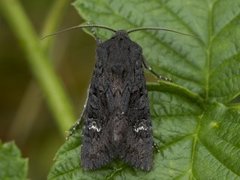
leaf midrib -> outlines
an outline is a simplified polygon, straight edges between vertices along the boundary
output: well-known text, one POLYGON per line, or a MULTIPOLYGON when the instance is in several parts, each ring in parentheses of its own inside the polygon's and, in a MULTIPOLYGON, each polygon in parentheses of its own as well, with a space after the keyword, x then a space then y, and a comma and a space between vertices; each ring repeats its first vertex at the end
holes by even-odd
POLYGON ((196 141, 198 141, 198 137, 200 130, 201 124, 200 126, 201 122, 201 121, 204 115, 204 112, 203 114, 199 116, 198 121, 196 128, 196 130, 193 137, 193 142, 191 156, 191 160, 189 170, 190 168, 191 173, 189 178, 191 179, 195 179, 194 173, 193 169, 194 171, 194 164, 196 148, 198 142, 196 141))
POLYGON ((209 97, 209 88, 210 74, 211 58, 212 56, 211 52, 213 37, 213 12, 212 12, 217 1, 216 0, 213 4, 209 4, 208 7, 209 7, 208 14, 208 34, 206 54, 206 63, 205 68, 206 72, 205 81, 205 99, 207 100, 209 97))

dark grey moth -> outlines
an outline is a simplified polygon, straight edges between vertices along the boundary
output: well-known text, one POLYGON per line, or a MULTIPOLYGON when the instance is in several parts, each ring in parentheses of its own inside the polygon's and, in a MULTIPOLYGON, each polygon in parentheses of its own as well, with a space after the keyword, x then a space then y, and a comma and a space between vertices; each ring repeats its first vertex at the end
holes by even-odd
MULTIPOLYGON (((91 170, 97 169, 107 164, 115 159, 120 159, 131 166, 142 170, 149 171, 153 165, 153 146, 152 125, 150 115, 148 95, 144 73, 144 66, 160 79, 169 80, 169 79, 159 76, 146 65, 142 53, 142 48, 136 43, 129 38, 128 34, 140 30, 162 30, 180 33, 179 32, 167 29, 151 27, 143 28, 139 28, 127 31, 121 30, 117 31, 105 26, 95 25, 80 25, 62 31, 78 28, 89 27, 96 27, 105 29, 115 32, 114 36, 104 42, 98 42, 96 52, 96 62, 89 90, 88 98, 82 116, 84 121, 81 154, 81 164, 84 169, 91 170)), ((72 128, 73 132, 80 123, 79 122, 72 128)), ((183 33, 180 34, 188 35, 183 33)))
POLYGON ((153 159, 153 148, 152 127, 149 109, 149 103, 143 68, 143 58, 141 46, 129 39, 127 32, 123 31, 117 31, 115 35, 110 39, 97 45, 96 54, 96 63, 92 78, 85 110, 83 114, 84 123, 81 156, 81 164, 86 169, 97 169, 116 158, 120 159, 132 166, 138 168, 145 170, 151 170, 153 159))

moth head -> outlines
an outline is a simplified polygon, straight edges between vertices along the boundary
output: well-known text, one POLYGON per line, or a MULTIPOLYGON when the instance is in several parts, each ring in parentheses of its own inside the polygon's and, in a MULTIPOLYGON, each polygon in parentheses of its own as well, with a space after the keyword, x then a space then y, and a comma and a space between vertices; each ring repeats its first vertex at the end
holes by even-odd
POLYGON ((121 37, 121 36, 126 37, 128 37, 128 32, 125 30, 119 30, 117 31, 116 31, 115 35, 121 37))

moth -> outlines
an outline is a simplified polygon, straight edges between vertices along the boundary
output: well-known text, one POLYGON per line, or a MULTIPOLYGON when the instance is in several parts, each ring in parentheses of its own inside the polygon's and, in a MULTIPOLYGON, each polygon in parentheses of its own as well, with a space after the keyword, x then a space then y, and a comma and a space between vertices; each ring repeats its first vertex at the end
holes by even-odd
POLYGON ((111 39, 97 45, 96 54, 96 63, 92 78, 85 110, 83 114, 84 123, 81 156, 81 160, 82 166, 86 169, 97 169, 107 164, 117 157, 132 166, 138 168, 149 171, 152 167, 153 155, 153 149, 152 126, 150 118, 149 103, 143 69, 143 59, 141 47, 136 43, 130 40, 126 31, 117 31, 111 39))
MULTIPOLYGON (((130 39, 128 35, 133 32, 143 30, 162 30, 180 33, 179 32, 167 29, 151 27, 143 28, 137 28, 129 31, 119 30, 117 31, 105 26, 97 25, 81 25, 67 29, 71 29, 89 27, 94 27, 106 29, 115 33, 110 39, 103 42, 98 42, 96 50, 96 62, 88 94, 88 98, 81 118, 84 120, 81 153, 81 164, 84 169, 89 170, 97 169, 109 163, 115 159, 120 159, 131 166, 148 172, 153 167, 153 144, 152 125, 150 115, 148 94, 146 86, 146 81, 144 75, 144 67, 151 71, 155 75, 164 80, 170 80, 159 75, 146 65, 142 52, 142 48, 135 42, 130 39)), ((74 131, 80 122, 77 123, 73 129, 74 131)))

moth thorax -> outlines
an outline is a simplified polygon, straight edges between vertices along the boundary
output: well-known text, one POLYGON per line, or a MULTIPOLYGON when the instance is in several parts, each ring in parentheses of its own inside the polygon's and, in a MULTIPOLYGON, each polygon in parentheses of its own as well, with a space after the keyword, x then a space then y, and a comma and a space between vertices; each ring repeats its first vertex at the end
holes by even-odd
POLYGON ((112 65, 111 69, 112 73, 118 76, 119 76, 123 77, 125 72, 126 72, 126 69, 123 64, 117 63, 119 64, 116 64, 112 65))

